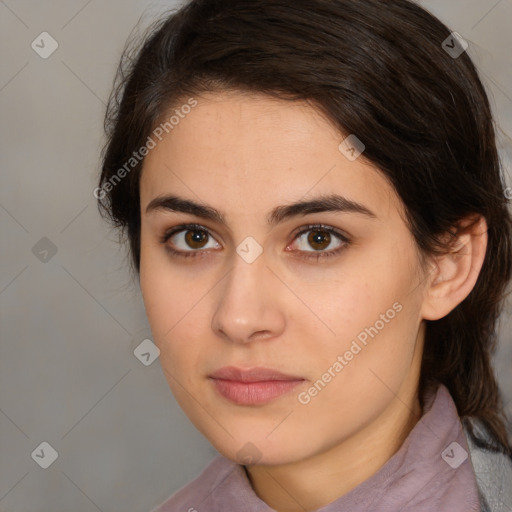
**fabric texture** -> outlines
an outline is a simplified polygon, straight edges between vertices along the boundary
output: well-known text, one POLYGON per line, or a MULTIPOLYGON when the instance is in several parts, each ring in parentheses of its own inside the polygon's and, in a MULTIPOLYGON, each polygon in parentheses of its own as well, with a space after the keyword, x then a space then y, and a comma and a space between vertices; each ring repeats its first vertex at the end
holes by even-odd
MULTIPOLYGON (((474 469, 477 481, 481 503, 481 512, 512 512, 512 459, 503 454, 500 454, 479 448, 474 443, 466 430, 465 432, 470 450, 470 455, 474 469)), ((489 440, 490 436, 483 426, 477 422, 473 422, 474 428, 477 432, 479 436, 489 440)))
MULTIPOLYGON (((340 498, 321 508, 316 512, 337 512, 345 510, 352 512, 430 512, 434 510, 456 512, 512 512, 512 463, 507 456, 481 450, 473 445, 459 418, 454 402, 447 388, 441 384, 436 389, 432 389, 425 394, 423 415, 411 431, 400 448, 376 473, 340 498)), ((276 512, 255 494, 243 467, 219 454, 202 472, 199 476, 150 512, 219 512, 232 511, 255 512, 276 512)))

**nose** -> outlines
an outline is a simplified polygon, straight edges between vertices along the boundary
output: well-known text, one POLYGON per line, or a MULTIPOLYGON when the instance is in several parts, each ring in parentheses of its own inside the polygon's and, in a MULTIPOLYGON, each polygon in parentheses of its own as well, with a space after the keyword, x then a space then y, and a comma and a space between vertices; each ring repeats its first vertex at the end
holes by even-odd
POLYGON ((268 267, 263 253, 250 264, 236 254, 232 268, 217 291, 218 300, 212 320, 212 329, 219 336, 231 342, 244 344, 257 340, 271 339, 280 335, 285 330, 286 318, 281 299, 284 286, 268 267))

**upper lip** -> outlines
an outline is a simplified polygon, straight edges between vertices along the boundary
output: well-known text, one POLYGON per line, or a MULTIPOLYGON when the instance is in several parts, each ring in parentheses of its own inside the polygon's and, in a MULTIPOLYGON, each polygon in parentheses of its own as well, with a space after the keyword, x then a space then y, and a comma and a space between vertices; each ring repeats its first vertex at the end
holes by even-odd
POLYGON ((223 367, 208 375, 212 378, 242 382, 280 381, 305 380, 301 377, 286 374, 274 369, 262 367, 253 367, 244 369, 236 367, 231 366, 227 367, 223 367))

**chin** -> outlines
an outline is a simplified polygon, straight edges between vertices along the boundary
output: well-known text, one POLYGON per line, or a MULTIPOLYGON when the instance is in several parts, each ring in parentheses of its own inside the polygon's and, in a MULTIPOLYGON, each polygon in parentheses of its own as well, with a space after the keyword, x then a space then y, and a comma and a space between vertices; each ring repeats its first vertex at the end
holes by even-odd
POLYGON ((215 440, 209 440, 215 449, 225 457, 239 464, 246 465, 282 465, 292 463, 313 454, 304 453, 304 443, 299 439, 290 435, 288 439, 294 439, 293 444, 287 445, 282 443, 282 439, 277 439, 273 442, 265 438, 266 433, 259 437, 251 438, 247 436, 236 436, 228 441, 216 443, 215 440), (299 445, 301 448, 301 453, 296 449, 299 445))

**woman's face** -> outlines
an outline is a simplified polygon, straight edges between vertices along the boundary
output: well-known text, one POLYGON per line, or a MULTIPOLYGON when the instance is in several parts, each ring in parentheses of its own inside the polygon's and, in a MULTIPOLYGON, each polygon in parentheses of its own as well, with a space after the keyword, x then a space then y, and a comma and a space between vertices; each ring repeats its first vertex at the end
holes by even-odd
POLYGON ((141 253, 140 282, 146 310, 165 375, 177 401, 194 424, 224 456, 244 462, 289 463, 324 452, 364 432, 377 435, 386 418, 397 415, 415 400, 423 345, 421 322, 426 280, 413 239, 400 213, 401 203, 384 177, 356 153, 338 148, 344 137, 310 105, 275 100, 265 96, 228 92, 205 94, 147 154, 140 183, 141 209, 141 253), (183 224, 195 224, 168 236, 171 230, 183 224), (330 203, 306 205, 330 197, 330 203), (201 209, 182 206, 198 204, 201 209))

